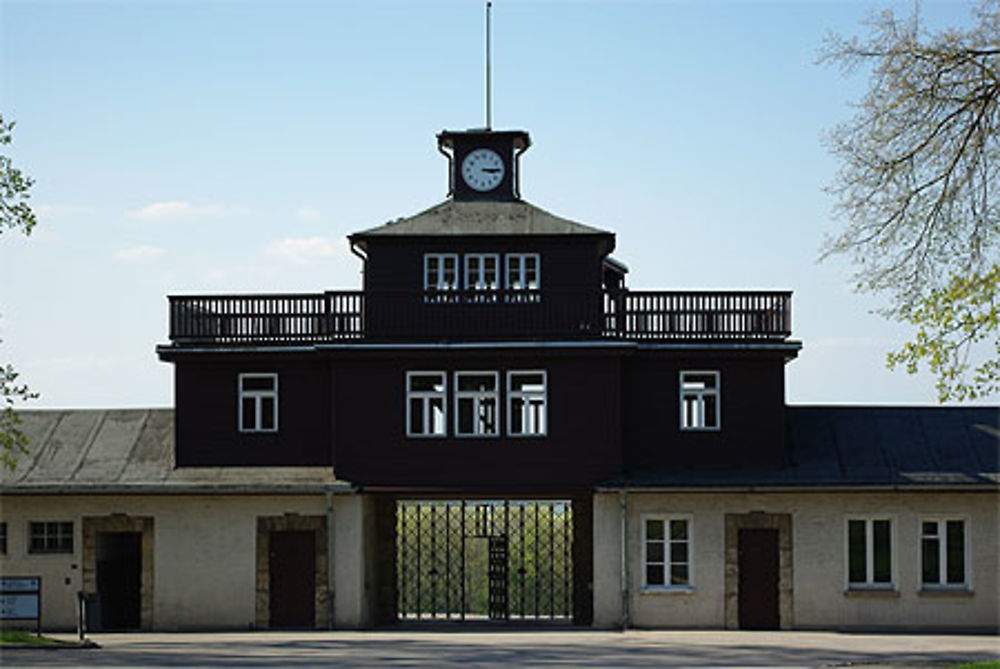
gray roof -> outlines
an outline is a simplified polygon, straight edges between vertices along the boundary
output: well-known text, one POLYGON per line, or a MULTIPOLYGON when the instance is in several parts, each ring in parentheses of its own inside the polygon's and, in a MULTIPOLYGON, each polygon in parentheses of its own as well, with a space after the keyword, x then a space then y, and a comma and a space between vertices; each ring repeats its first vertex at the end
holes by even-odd
POLYGON ((633 472, 624 480, 608 482, 608 487, 688 488, 693 487, 785 487, 914 488, 925 487, 962 489, 979 488, 1000 489, 1000 407, 899 407, 802 406, 787 408, 789 462, 783 466, 673 468, 660 471, 645 470, 633 472))
POLYGON ((556 216, 525 201, 502 202, 490 201, 461 201, 447 200, 411 217, 399 219, 374 228, 353 234, 350 238, 404 236, 520 235, 612 235, 612 233, 556 216))
POLYGON ((130 409, 126 410, 18 410, 22 430, 31 440, 28 453, 20 456, 15 470, 0 470, 0 493, 139 493, 259 493, 349 491, 351 486, 336 479, 331 467, 195 467, 175 468, 174 463, 174 411, 170 409, 130 409))

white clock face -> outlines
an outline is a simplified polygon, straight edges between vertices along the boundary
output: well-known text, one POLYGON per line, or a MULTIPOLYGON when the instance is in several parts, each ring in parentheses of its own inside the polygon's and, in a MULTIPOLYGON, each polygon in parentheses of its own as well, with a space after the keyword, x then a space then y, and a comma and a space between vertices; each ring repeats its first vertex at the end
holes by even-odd
POLYGON ((502 157, 496 152, 490 149, 480 148, 468 153, 462 162, 461 171, 462 177, 466 184, 476 191, 483 192, 489 191, 499 186, 505 175, 505 166, 502 157))

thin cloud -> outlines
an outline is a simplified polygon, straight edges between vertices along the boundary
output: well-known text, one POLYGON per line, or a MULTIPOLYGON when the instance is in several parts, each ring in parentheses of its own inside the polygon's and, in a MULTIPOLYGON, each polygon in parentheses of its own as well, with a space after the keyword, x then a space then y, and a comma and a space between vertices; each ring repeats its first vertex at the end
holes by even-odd
POLYGON ((322 213, 317 209, 310 207, 301 207, 296 210, 296 214, 299 219, 305 221, 317 221, 322 217, 322 213))
POLYGON ((211 218, 235 214, 247 213, 247 208, 218 204, 195 204, 184 201, 166 201, 151 203, 140 208, 126 211, 126 217, 138 220, 154 222, 163 221, 191 220, 202 218, 211 218))
POLYGON ((340 245, 323 236, 314 236, 301 238, 285 238, 274 241, 267 245, 266 253, 271 256, 286 261, 298 264, 306 264, 333 257, 341 253, 340 245))
POLYGON ((32 209, 37 216, 41 218, 51 218, 66 217, 87 214, 94 211, 93 207, 86 205, 51 203, 41 203, 32 206, 32 209))
POLYGON ((123 249, 121 249, 115 252, 113 257, 118 261, 132 263, 140 263, 147 262, 162 256, 165 252, 164 248, 150 245, 141 245, 123 249))

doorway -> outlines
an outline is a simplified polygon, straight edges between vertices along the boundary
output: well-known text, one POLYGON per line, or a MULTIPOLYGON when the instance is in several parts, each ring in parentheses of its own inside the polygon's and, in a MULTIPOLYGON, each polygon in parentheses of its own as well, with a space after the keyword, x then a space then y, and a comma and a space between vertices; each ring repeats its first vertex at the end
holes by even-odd
POLYGON ((315 624, 316 574, 316 532, 311 530, 288 530, 270 532, 269 565, 269 628, 313 628, 315 624))
POLYGON ((794 597, 792 521, 792 514, 753 511, 746 513, 725 515, 725 629, 791 629, 794 623, 794 597))
POLYGON ((97 532, 96 579, 100 605, 100 622, 102 630, 133 630, 141 627, 142 532, 97 532))
POLYGON ((779 562, 778 529, 739 529, 738 546, 738 612, 740 629, 759 630, 779 630, 780 619, 779 604, 779 562))

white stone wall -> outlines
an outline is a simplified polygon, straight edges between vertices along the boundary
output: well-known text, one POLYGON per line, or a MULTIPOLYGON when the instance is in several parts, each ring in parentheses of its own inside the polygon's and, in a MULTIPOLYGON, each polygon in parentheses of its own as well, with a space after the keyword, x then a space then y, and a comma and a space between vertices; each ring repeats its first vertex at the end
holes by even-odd
MULTIPOLYGON (((0 498, 0 519, 8 524, 8 552, 0 558, 0 572, 4 575, 40 575, 43 579, 43 627, 48 630, 68 630, 76 627, 75 601, 82 584, 82 517, 116 513, 154 518, 154 579, 153 628, 161 630, 186 629, 252 629, 255 618, 255 552, 258 517, 291 514, 322 516, 327 512, 324 495, 299 496, 231 495, 194 496, 182 495, 63 496, 9 495, 0 498), (74 554, 28 554, 28 523, 34 521, 72 521, 74 525, 74 554)), ((334 565, 339 588, 336 593, 336 624, 355 627, 366 622, 368 600, 363 586, 364 574, 362 528, 364 499, 353 495, 336 495, 333 502, 336 521, 334 565)))
MULTIPOLYGON (((655 628, 723 628, 726 624, 725 597, 725 515, 755 512, 791 515, 793 577, 792 628, 825 628, 996 629, 1000 623, 1000 532, 1000 495, 994 492, 958 493, 912 492, 854 493, 630 493, 628 497, 628 613, 631 626, 655 628), (692 565, 693 589, 689 592, 650 592, 642 589, 641 519, 644 514, 691 514, 694 559, 692 565), (920 591, 919 522, 924 516, 951 515, 967 518, 971 592, 941 595, 920 591), (860 595, 847 591, 845 522, 848 514, 885 514, 893 519, 895 590, 891 593, 860 595)), ((595 540, 595 595, 595 626, 613 627, 621 624, 623 607, 620 589, 620 509, 618 493, 595 494, 594 534, 595 540)))

